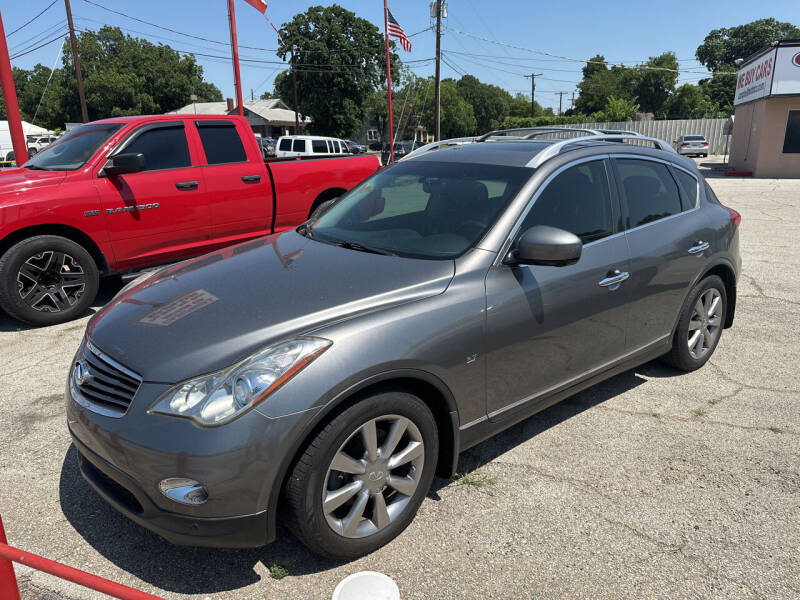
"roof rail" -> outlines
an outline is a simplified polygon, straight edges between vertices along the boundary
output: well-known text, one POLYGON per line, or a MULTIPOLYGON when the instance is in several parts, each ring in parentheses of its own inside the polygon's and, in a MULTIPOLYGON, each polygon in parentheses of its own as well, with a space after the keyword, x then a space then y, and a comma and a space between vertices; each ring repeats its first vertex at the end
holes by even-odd
POLYGON ((527 135, 520 136, 521 139, 533 139, 541 133, 548 132, 566 131, 583 132, 591 134, 601 134, 597 130, 586 128, 563 127, 551 126, 536 126, 529 127, 494 130, 483 134, 475 139, 476 142, 482 142, 487 140, 492 137, 502 134, 517 132, 532 132, 527 135))
POLYGON ((638 141, 648 141, 653 143, 658 149, 676 154, 677 153, 668 142, 657 138, 649 137, 638 135, 614 134, 599 134, 561 140, 550 145, 533 157, 526 165, 527 167, 536 168, 551 158, 558 155, 567 146, 587 142, 612 140, 617 141, 621 139, 630 139, 638 141))
POLYGON ((451 146, 468 144, 477 141, 477 137, 465 137, 461 138, 454 138, 442 140, 425 145, 418 148, 400 158, 397 162, 408 159, 438 148, 445 146, 451 146))

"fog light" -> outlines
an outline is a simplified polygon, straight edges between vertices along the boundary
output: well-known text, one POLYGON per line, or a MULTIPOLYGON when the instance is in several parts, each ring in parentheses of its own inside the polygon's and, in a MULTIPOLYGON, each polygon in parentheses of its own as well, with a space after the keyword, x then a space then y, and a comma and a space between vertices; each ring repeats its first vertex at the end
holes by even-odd
POLYGON ((172 500, 179 503, 189 505, 197 505, 204 504, 208 498, 208 493, 204 486, 198 482, 190 479, 182 478, 168 478, 163 480, 159 484, 159 489, 163 495, 172 500))

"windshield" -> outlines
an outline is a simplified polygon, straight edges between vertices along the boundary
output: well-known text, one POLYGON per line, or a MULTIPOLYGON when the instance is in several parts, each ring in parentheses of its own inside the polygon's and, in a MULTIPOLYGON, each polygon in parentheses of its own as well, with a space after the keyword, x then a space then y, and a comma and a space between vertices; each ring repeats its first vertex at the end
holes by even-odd
POLYGON ((23 165, 25 168, 56 171, 67 170, 76 170, 82 167, 113 134, 121 128, 122 124, 98 124, 96 125, 85 125, 78 127, 41 151, 23 165))
POLYGON ((495 221, 532 173, 529 168, 494 165, 420 161, 409 161, 384 169, 343 196, 328 210, 299 231, 319 241, 349 246, 361 246, 356 249, 428 259, 455 258, 476 244, 495 221))

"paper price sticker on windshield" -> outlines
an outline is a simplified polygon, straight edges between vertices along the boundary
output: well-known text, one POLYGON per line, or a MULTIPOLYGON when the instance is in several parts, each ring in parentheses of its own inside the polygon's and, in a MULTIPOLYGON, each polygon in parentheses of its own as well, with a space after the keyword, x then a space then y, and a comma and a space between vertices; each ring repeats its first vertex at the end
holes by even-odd
POLYGON ((216 296, 202 289, 187 292, 177 296, 166 302, 160 304, 140 317, 137 321, 146 325, 159 326, 168 326, 180 319, 218 300, 216 296))

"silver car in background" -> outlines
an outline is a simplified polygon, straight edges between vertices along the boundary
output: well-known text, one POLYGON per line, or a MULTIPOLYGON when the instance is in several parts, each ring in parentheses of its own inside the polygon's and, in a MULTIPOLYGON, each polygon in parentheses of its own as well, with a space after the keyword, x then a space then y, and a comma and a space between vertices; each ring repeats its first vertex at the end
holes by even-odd
POLYGON ((675 148, 679 155, 692 156, 707 157, 709 152, 709 143, 703 135, 695 134, 681 136, 678 140, 675 141, 675 148))
POLYGON ((460 452, 561 400, 604 379, 658 357, 684 372, 700 368, 709 360, 734 317, 739 266, 739 214, 721 205, 693 162, 677 155, 666 142, 648 138, 657 148, 615 142, 623 134, 583 135, 569 140, 489 136, 470 142, 426 149, 376 173, 295 229, 224 249, 144 276, 123 290, 90 321, 66 384, 67 423, 87 482, 118 511, 176 544, 215 546, 259 546, 273 541, 280 521, 313 551, 342 560, 364 555, 391 541, 412 521, 435 476, 453 475, 460 452))

